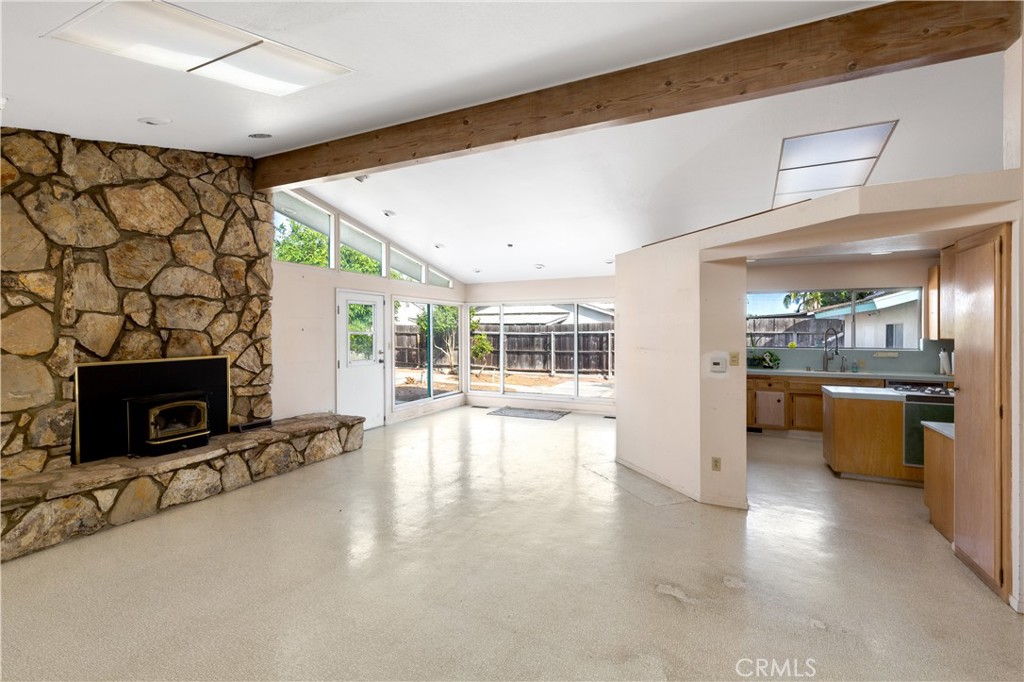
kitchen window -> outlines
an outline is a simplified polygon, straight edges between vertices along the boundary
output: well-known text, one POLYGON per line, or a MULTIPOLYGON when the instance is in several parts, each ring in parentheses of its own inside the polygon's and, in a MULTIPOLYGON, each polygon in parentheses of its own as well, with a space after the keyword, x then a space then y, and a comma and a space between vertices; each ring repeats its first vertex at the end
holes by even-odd
POLYGON ((884 289, 833 290, 773 292, 752 292, 747 294, 747 346, 752 347, 779 348, 822 348, 826 331, 835 330, 841 348, 917 350, 922 330, 921 288, 884 289))

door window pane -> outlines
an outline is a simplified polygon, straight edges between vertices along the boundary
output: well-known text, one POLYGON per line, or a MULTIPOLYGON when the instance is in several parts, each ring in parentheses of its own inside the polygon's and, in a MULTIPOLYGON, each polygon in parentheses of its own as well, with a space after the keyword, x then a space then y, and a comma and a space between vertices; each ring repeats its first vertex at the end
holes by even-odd
POLYGON ((350 303, 348 307, 348 322, 350 331, 372 331, 373 327, 373 320, 374 306, 371 304, 350 303))
POLYGON ((350 333, 349 342, 349 362, 356 362, 371 361, 373 358, 373 338, 371 334, 357 333, 350 333))
POLYGON ((374 326, 375 308, 374 304, 356 303, 348 303, 348 359, 350 363, 359 362, 373 361, 374 343, 374 326))

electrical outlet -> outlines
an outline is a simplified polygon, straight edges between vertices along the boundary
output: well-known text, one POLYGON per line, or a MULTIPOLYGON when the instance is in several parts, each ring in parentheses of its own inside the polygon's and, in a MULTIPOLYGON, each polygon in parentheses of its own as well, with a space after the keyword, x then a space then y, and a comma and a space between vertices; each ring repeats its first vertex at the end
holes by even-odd
POLYGON ((711 461, 711 465, 712 471, 721 472, 721 457, 712 457, 711 461))

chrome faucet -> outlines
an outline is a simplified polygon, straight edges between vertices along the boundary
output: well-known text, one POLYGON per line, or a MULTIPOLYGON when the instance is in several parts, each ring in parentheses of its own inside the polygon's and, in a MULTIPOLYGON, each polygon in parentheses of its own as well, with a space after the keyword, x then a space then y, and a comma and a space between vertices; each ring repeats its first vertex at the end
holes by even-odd
POLYGON ((823 362, 822 371, 829 372, 829 362, 837 355, 839 350, 838 341, 838 332, 831 326, 824 332, 823 355, 823 362), (833 350, 830 355, 828 341, 830 331, 833 338, 833 350))

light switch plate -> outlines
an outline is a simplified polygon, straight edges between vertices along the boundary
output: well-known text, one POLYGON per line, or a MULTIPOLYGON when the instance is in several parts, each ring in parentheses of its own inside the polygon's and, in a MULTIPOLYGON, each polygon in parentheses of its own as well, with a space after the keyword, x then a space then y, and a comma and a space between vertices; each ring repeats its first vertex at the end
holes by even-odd
POLYGON ((729 352, 729 366, 739 366, 739 352, 729 352))

